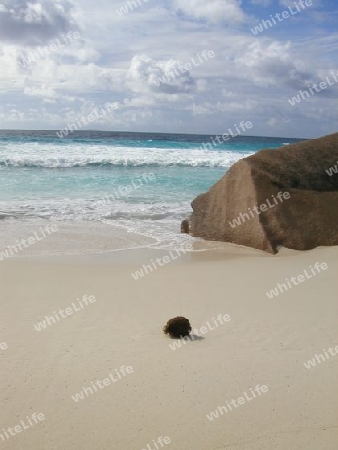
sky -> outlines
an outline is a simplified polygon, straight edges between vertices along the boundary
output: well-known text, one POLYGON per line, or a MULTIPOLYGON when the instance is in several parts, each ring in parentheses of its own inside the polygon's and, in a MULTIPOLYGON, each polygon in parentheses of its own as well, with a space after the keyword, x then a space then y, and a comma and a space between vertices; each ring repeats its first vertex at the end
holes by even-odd
POLYGON ((338 131, 338 0, 149 0, 0 0, 0 129, 60 130, 75 122, 84 129, 123 131, 212 134, 224 133, 236 124, 250 121, 253 125, 247 134, 259 136, 312 138, 338 131), (298 101, 289 101, 299 95, 298 101))

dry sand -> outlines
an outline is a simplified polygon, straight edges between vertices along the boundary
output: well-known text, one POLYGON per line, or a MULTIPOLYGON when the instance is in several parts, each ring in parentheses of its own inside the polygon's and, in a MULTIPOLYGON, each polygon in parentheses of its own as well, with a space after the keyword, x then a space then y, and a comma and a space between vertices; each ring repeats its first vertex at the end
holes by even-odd
MULTIPOLYGON (((276 257, 249 250, 196 253, 169 264, 136 281, 130 275, 142 265, 96 259, 84 261, 54 258, 48 261, 33 258, 9 260, 0 263, 1 321, 0 345, 4 341, 8 347, 1 350, 1 395, 0 434, 10 436, 4 441, 0 438, 0 448, 15 450, 97 450, 112 449, 127 450, 156 449, 153 440, 168 436, 172 442, 162 448, 205 450, 336 450, 338 446, 337 420, 338 416, 337 374, 338 356, 332 356, 311 369, 305 368, 304 363, 331 347, 338 346, 337 317, 337 275, 338 247, 303 252, 283 251, 276 257), (182 314, 189 318, 194 328, 200 328, 221 313, 230 315, 230 321, 173 351, 168 345, 175 342, 162 334, 161 328, 169 318, 182 314), (300 274, 318 261, 327 263, 328 269, 271 300, 265 293, 286 279, 300 274), (47 315, 70 306, 85 295, 95 295, 97 301, 39 332, 33 327, 47 315), (257 385, 266 385, 269 391, 211 421, 205 416, 232 399, 237 399, 257 385), (103 380, 122 366, 132 366, 133 372, 76 402, 71 397, 96 380, 103 380), (45 419, 12 436, 8 432, 35 412, 44 414, 45 419)), ((150 262, 146 252, 143 263, 150 262)))

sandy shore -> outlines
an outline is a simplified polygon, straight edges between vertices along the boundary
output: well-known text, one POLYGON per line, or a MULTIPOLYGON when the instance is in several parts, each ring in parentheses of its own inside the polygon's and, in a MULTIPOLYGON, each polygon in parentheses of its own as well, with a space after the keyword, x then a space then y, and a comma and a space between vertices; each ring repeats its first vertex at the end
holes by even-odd
POLYGON ((206 450, 302 450, 335 450, 338 442, 337 424, 338 414, 337 374, 338 356, 331 356, 328 349, 338 346, 337 317, 337 283, 338 247, 303 252, 283 251, 276 257, 249 250, 234 250, 188 254, 136 280, 130 275, 155 256, 144 252, 144 258, 126 258, 123 265, 113 259, 71 260, 65 258, 46 261, 34 258, 5 260, 0 263, 1 319, 0 349, 1 376, 0 446, 12 450, 95 450, 112 449, 135 450, 160 448, 206 450), (197 337, 185 343, 167 338, 160 330, 169 318, 182 314, 189 318, 197 337), (285 281, 311 270, 316 262, 328 264, 326 269, 271 299, 265 293, 285 281), (309 369, 303 364, 321 354, 329 356, 309 369), (54 316, 54 322, 39 331, 34 327, 48 316, 54 316), (222 406, 218 418, 209 419, 211 412, 222 406), (218 316, 230 315, 231 320, 220 322, 218 316), (182 348, 169 348, 175 342, 181 342, 182 348))

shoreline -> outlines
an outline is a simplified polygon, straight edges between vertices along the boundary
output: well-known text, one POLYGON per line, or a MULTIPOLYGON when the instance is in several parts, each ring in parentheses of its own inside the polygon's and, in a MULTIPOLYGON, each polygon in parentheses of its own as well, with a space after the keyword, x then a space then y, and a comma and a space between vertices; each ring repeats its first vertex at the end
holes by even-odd
MULTIPOLYGON (((211 247, 203 244, 211 242, 202 240, 195 243, 197 248, 188 251, 184 254, 180 249, 172 249, 156 248, 149 246, 126 249, 117 249, 80 254, 58 254, 28 255, 14 256, 0 262, 0 268, 2 264, 20 263, 19 264, 35 263, 40 264, 73 264, 86 265, 90 264, 101 265, 119 265, 123 266, 127 265, 134 266, 151 263, 151 260, 168 257, 175 252, 179 252, 179 256, 171 257, 170 265, 183 265, 194 262, 224 261, 230 258, 243 258, 252 257, 273 258, 277 256, 263 252, 263 251, 233 244, 229 246, 225 243, 215 241, 211 243, 211 247)), ((286 253, 290 250, 285 249, 286 253)))
POLYGON ((0 265, 6 261, 32 259, 47 262, 52 261, 66 261, 75 262, 80 261, 89 263, 101 260, 107 262, 125 264, 129 262, 144 263, 153 259, 169 257, 171 252, 180 252, 180 257, 171 258, 174 263, 180 263, 186 260, 198 260, 199 256, 191 256, 200 253, 205 253, 211 256, 214 251, 216 257, 220 259, 228 255, 257 255, 268 256, 265 252, 236 244, 214 241, 208 241, 177 232, 173 232, 166 238, 165 233, 161 238, 148 236, 139 233, 131 232, 116 225, 99 222, 51 222, 44 220, 35 220, 26 222, 16 221, 0 221, 0 265), (35 240, 33 244, 24 247, 20 244, 20 251, 9 251, 19 246, 18 242, 26 241, 44 227, 51 227, 54 233, 50 233, 42 239, 35 240))

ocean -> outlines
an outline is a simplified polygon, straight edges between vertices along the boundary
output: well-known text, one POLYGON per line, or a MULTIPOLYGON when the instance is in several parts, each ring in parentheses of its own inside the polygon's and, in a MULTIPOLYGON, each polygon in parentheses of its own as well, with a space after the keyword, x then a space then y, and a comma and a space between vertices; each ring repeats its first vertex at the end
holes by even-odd
POLYGON ((235 162, 264 148, 274 148, 301 141, 296 139, 257 137, 239 135, 215 146, 212 141, 216 136, 204 135, 86 131, 76 131, 61 139, 54 131, 0 131, 0 248, 14 245, 15 241, 47 223, 54 222, 62 231, 58 241, 55 237, 52 245, 44 252, 78 254, 83 252, 108 251, 119 249, 152 246, 165 248, 188 238, 180 234, 180 222, 192 212, 190 202, 199 194, 207 191, 235 162), (84 246, 79 244, 81 240, 88 243, 84 246))

